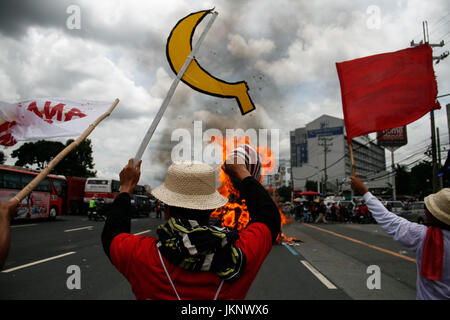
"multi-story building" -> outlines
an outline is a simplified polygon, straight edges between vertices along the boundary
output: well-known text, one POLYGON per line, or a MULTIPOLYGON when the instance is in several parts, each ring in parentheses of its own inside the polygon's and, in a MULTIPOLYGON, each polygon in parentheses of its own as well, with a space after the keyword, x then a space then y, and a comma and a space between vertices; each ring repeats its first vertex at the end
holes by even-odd
MULTIPOLYGON (((352 170, 349 149, 345 132, 344 120, 327 115, 323 115, 304 126, 290 132, 291 156, 291 183, 295 190, 304 190, 307 180, 317 181, 321 186, 320 190, 334 193, 349 189, 348 179, 352 174, 352 170)), ((356 172, 360 178, 377 188, 390 188, 388 174, 384 177, 386 166, 385 151, 367 136, 361 136, 352 140, 356 172)))

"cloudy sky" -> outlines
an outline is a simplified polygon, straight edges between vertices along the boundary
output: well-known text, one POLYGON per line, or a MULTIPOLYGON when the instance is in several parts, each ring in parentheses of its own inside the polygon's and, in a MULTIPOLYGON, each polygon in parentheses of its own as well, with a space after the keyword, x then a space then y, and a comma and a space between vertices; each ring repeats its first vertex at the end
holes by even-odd
MULTIPOLYGON (((435 48, 433 55, 437 56, 450 49, 450 3, 446 0, 420 1, 383 1, 219 0, 215 1, 157 0, 148 1, 130 0, 72 0, 2 0, 0 4, 0 101, 14 102, 36 97, 61 97, 109 101, 119 98, 121 102, 112 115, 92 133, 95 168, 101 177, 116 178, 128 159, 134 156, 142 139, 175 77, 168 64, 165 53, 167 37, 178 20, 190 13, 214 7, 219 13, 197 56, 198 62, 213 75, 228 82, 247 81, 256 110, 242 117, 235 100, 218 98, 202 94, 180 83, 166 113, 145 153, 141 182, 155 186, 161 182, 170 159, 170 150, 177 143, 170 141, 172 131, 178 127, 192 131, 194 120, 202 120, 204 128, 280 129, 280 158, 289 159, 289 131, 302 126, 323 114, 343 118, 339 83, 334 63, 360 57, 408 48, 412 39, 418 42, 423 39, 422 22, 427 19, 431 44, 443 40, 448 44, 443 48, 435 48), (80 29, 67 28, 74 12, 67 9, 74 4, 80 9, 80 29)), ((408 126, 409 144, 396 152, 396 158, 406 165, 421 158, 429 143, 430 121, 428 115, 408 126)), ((434 66, 440 95, 450 93, 450 57, 434 66)), ((448 148, 449 138, 445 105, 450 103, 450 96, 439 99, 443 109, 435 112, 436 126, 440 128, 441 141, 448 148)), ((16 147, 2 149, 8 156, 16 147)), ((8 157, 7 164, 13 164, 15 160, 8 157)))

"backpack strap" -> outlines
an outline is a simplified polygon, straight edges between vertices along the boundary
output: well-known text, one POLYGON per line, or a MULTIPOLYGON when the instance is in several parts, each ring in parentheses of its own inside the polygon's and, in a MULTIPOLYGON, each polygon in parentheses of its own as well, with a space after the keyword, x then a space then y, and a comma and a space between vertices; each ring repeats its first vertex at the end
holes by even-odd
MULTIPOLYGON (((164 263, 163 259, 159 250, 158 248, 158 252, 160 260, 165 272, 168 279, 176 295, 178 300, 182 300, 181 299, 171 278, 164 263)), ((213 300, 217 300, 218 297, 224 282, 224 280, 222 280, 215 295, 213 300)))

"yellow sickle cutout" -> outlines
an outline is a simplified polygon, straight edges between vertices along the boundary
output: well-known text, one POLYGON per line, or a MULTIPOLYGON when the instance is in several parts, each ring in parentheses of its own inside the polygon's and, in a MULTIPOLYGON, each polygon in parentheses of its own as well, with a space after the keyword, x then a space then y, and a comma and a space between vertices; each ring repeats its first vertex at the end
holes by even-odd
MULTIPOLYGON (((246 82, 242 81, 234 83, 230 83, 216 78, 210 74, 200 66, 194 58, 187 68, 181 80, 192 88, 203 93, 219 97, 232 98, 236 99, 240 108, 242 115, 253 111, 255 107, 247 91, 249 89, 246 82)), ((197 26, 203 19, 207 15, 213 11, 211 9, 190 14, 179 21, 172 30, 167 42, 166 53, 170 66, 174 73, 178 74, 183 65, 190 54, 192 50, 192 41, 193 35, 197 26)))

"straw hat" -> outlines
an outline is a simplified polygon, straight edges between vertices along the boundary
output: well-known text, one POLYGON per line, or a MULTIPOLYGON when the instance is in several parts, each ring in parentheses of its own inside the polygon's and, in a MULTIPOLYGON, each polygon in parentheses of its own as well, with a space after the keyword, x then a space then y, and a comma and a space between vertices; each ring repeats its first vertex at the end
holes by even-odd
POLYGON ((450 188, 444 188, 438 192, 430 195, 424 198, 425 203, 427 208, 433 216, 445 224, 450 225, 450 188))
POLYGON ((156 188, 152 192, 153 196, 167 205, 191 209, 206 210, 215 209, 224 206, 228 201, 228 199, 219 194, 216 189, 215 180, 215 172, 213 168, 206 164, 199 162, 184 161, 173 163, 169 168, 164 183, 156 188))

